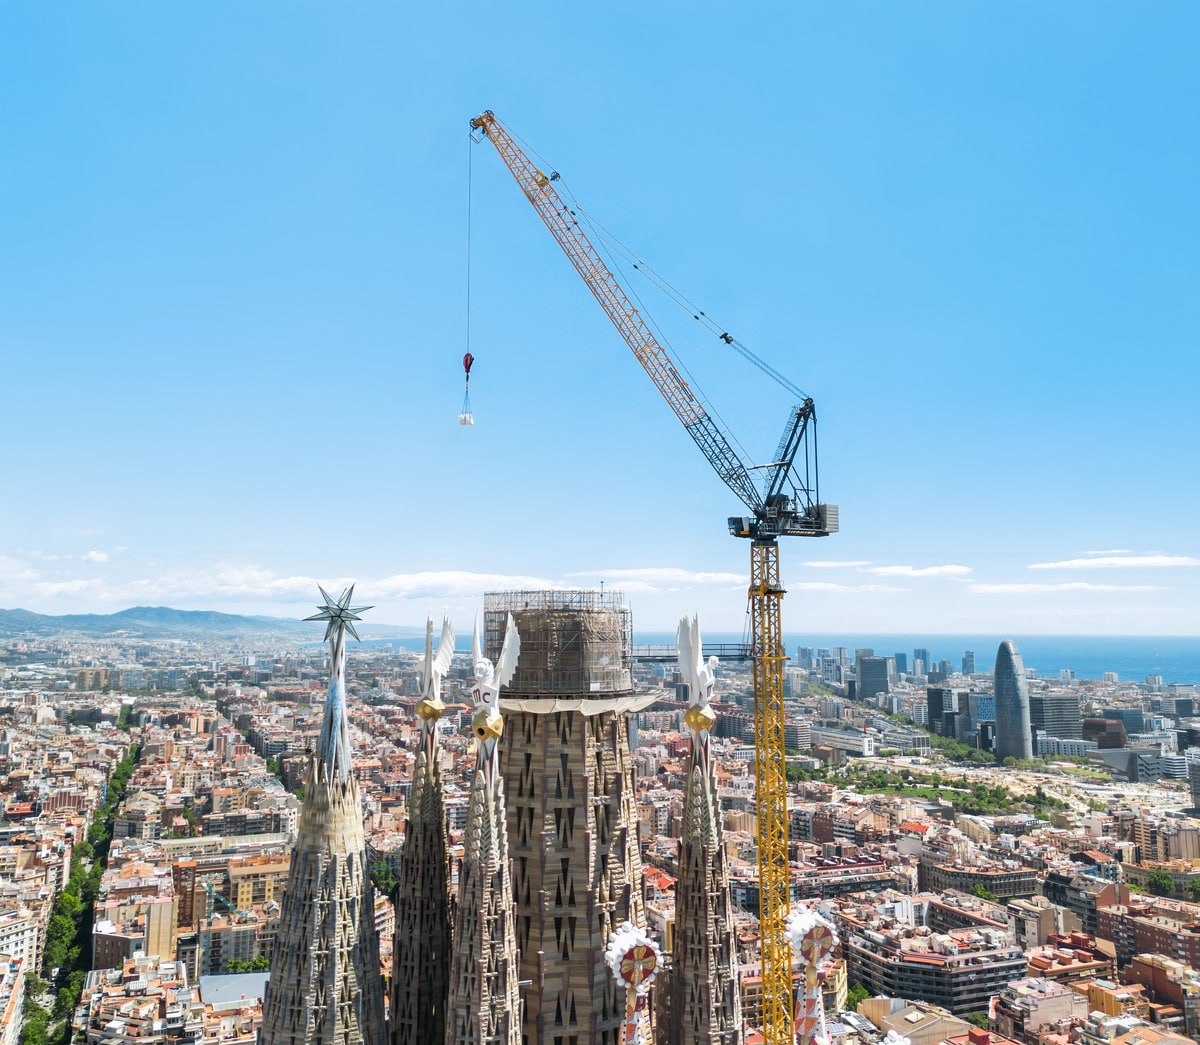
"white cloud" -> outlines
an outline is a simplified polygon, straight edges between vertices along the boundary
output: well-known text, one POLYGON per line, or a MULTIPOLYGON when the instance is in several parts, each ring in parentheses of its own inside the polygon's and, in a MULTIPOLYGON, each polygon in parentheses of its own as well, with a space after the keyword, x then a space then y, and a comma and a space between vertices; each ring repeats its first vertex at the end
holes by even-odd
POLYGON ((1028 569, 1082 569, 1105 568, 1148 568, 1200 566, 1200 558, 1189 556, 1172 556, 1160 554, 1132 555, 1123 555, 1109 554, 1104 556, 1029 564, 1028 569))
POLYGON ((69 595, 74 596, 86 594, 95 594, 101 591, 101 583, 93 579, 75 579, 63 581, 38 581, 32 585, 32 590, 39 596, 45 598, 54 598, 69 595))
POLYGON ((1133 554, 1131 549, 1116 548, 1118 549, 1088 550, 1082 553, 1087 556, 1099 556, 1126 555, 1133 554))
MULTIPOLYGON (((222 563, 209 570, 167 570, 121 580, 42 575, 15 560, 0 558, 0 579, 13 594, 20 590, 39 601, 42 612, 109 611, 114 608, 141 604, 218 608, 231 612, 287 614, 317 601, 318 584, 334 594, 351 583, 356 583, 356 599, 380 606, 403 624, 411 613, 424 615, 428 604, 475 602, 486 591, 550 590, 598 585, 602 581, 646 606, 661 598, 676 600, 683 594, 690 601, 716 598, 721 604, 744 606, 747 576, 739 572, 689 570, 675 567, 614 568, 571 572, 557 577, 453 570, 400 573, 379 577, 315 577, 307 575, 283 575, 257 564, 222 563)), ((789 591, 846 595, 900 593, 908 589, 879 583, 848 584, 810 580, 785 583, 789 591)))
POLYGON ((460 571, 426 571, 380 577, 314 577, 306 575, 278 575, 266 568, 251 565, 219 567, 216 573, 194 573, 166 575, 159 579, 136 581, 113 593, 118 598, 209 599, 237 599, 241 601, 294 603, 318 598, 318 585, 335 595, 351 584, 356 585, 356 600, 421 599, 440 599, 477 596, 484 591, 563 587, 560 583, 540 577, 460 571))
POLYGON ((0 582, 10 582, 17 581, 24 582, 35 580, 39 575, 37 571, 32 568, 24 561, 6 556, 0 555, 0 582))
POLYGON ((432 599, 475 597, 486 591, 539 590, 564 587, 561 583, 534 576, 480 573, 465 571, 428 571, 410 574, 398 574, 375 580, 364 580, 359 587, 373 598, 432 599))
MULTIPOLYGON (((40 575, 34 578, 17 578, 24 593, 46 600, 71 600, 64 606, 35 605, 44 612, 108 612, 110 608, 143 604, 162 604, 180 607, 222 608, 229 603, 243 603, 256 608, 269 603, 298 603, 301 595, 317 598, 317 580, 305 577, 281 577, 257 567, 218 567, 213 570, 171 571, 149 576, 126 578, 120 581, 71 577, 64 569, 58 576, 40 575), (86 604, 72 596, 86 596, 86 604)), ((336 581, 322 581, 327 588, 336 587, 336 581)), ((8 580, 0 571, 0 581, 8 580)), ((9 582, 10 591, 17 586, 9 582)))
POLYGON ((87 561, 98 563, 105 563, 109 561, 109 554, 100 550, 90 550, 81 557, 87 561))
POLYGON ((661 584, 676 587, 681 585, 726 584, 745 584, 748 576, 740 573, 692 571, 671 567, 649 567, 648 568, 608 569, 570 572, 566 576, 574 578, 590 578, 614 580, 621 584, 639 582, 651 585, 661 584))
POLYGON ((869 566, 871 560, 847 560, 843 561, 831 560, 818 560, 816 561, 807 561, 800 564, 802 566, 808 568, 822 569, 829 568, 853 568, 869 566))
POLYGON ((911 589, 893 586, 872 584, 856 585, 848 585, 829 582, 803 582, 793 583, 785 582, 785 587, 789 592, 801 590, 806 591, 838 592, 847 593, 895 593, 911 591, 911 589))
POLYGON ((898 565, 871 567, 864 571, 881 576, 923 577, 943 576, 950 577, 963 576, 972 572, 971 567, 955 564, 948 564, 939 566, 917 567, 906 565, 898 565))
POLYGON ((210 592, 223 595, 245 594, 250 595, 282 596, 315 593, 319 584, 328 590, 344 588, 354 581, 335 578, 320 580, 307 576, 278 576, 272 571, 257 566, 221 566, 213 577, 208 575, 180 577, 173 579, 175 583, 192 587, 198 593, 210 592))
POLYGON ((1098 584, 1086 582, 1064 582, 1062 583, 1004 583, 994 584, 974 583, 967 586, 969 591, 980 594, 1021 594, 1055 592, 1073 592, 1078 591, 1101 592, 1121 591, 1128 592, 1159 591, 1164 589, 1155 586, 1147 585, 1124 585, 1098 584))

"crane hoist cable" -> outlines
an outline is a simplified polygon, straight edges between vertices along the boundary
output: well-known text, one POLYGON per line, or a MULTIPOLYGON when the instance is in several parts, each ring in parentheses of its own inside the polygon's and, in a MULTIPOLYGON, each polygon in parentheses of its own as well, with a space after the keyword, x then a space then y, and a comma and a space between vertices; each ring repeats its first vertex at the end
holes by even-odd
MULTIPOLYGON (((623 276, 618 282, 622 290, 634 304, 641 319, 652 331, 659 344, 666 350, 674 365, 687 379, 688 383, 708 414, 717 421, 726 439, 735 446, 740 456, 749 461, 752 457, 679 354, 632 281, 625 276, 622 262, 636 270, 651 285, 685 313, 705 326, 724 344, 734 348, 740 355, 770 377, 786 391, 801 401, 808 400, 806 394, 717 323, 617 237, 580 204, 558 171, 552 170, 546 179, 554 184, 563 220, 583 232, 584 228, 591 233, 590 242, 610 270, 623 276)), ((512 134, 512 138, 524 142, 518 135, 512 134)), ((771 461, 780 459, 778 453, 771 461)))
MULTIPOLYGON (((750 455, 705 392, 694 374, 681 359, 679 353, 675 351, 661 326, 647 307, 641 295, 630 284, 626 278, 620 283, 637 306, 642 318, 671 356, 675 365, 686 377, 691 387, 707 412, 717 420, 729 440, 737 449, 742 458, 749 459, 750 455)), ((609 262, 609 268, 618 273, 622 272, 621 265, 610 248, 611 241, 606 237, 601 236, 598 250, 603 252, 609 262)), ((590 217, 587 222, 591 227, 590 217)))
MULTIPOLYGON (((520 145, 526 157, 533 156, 541 165, 540 170, 549 170, 548 181, 555 185, 573 223, 578 224, 581 219, 593 233, 593 239, 604 243, 610 252, 618 253, 666 297, 759 369, 801 402, 809 396, 717 322, 608 229, 580 203, 561 174, 517 132, 505 125, 505 133, 520 145)), ((666 345, 661 329, 648 312, 643 312, 643 318, 656 329, 662 342, 666 345)), ((641 304, 640 296, 625 283, 626 291, 641 304)), ((676 354, 675 365, 682 367, 676 354)))
POLYGON ((469 390, 470 373, 474 358, 471 349, 471 290, 472 202, 473 190, 472 167, 473 150, 472 143, 468 142, 467 211, 466 231, 465 292, 465 350, 463 358, 463 365, 465 374, 463 403, 458 417, 459 425, 463 427, 470 427, 474 425, 474 417, 470 401, 469 390))
MULTIPOLYGON (((581 206, 556 172, 550 176, 563 190, 572 203, 568 209, 574 224, 584 223, 609 261, 609 267, 621 273, 621 265, 614 255, 618 255, 670 301, 712 332, 720 342, 731 347, 801 403, 811 401, 807 394, 714 320, 694 302, 676 288, 581 206)), ((730 441, 734 443, 743 458, 752 459, 750 454, 708 396, 704 393, 694 375, 676 352, 672 352, 677 367, 683 371, 708 412, 717 418, 730 441)), ((642 317, 658 336, 658 340, 670 351, 670 342, 650 311, 644 307, 643 300, 627 279, 621 282, 641 310, 642 317)), ((780 461, 786 440, 786 430, 772 461, 780 461)))
POLYGON ((677 288, 580 205, 567 188, 567 194, 571 201, 571 212, 573 216, 584 221, 598 239, 602 240, 611 251, 619 254, 650 283, 683 311, 712 332, 721 341, 735 350, 797 399, 803 400, 809 397, 785 376, 760 357, 677 288))

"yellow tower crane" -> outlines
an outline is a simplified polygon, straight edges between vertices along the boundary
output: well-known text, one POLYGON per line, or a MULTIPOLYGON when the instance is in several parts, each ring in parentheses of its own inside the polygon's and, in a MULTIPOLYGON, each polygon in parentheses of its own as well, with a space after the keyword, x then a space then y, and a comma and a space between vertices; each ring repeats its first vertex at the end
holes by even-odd
MULTIPOLYGON (((792 408, 773 460, 754 469, 760 476, 756 481, 717 421, 706 410, 580 226, 555 187, 557 173, 546 174, 535 165, 489 109, 471 121, 473 136, 490 140, 525 195, 655 385, 719 476, 753 514, 728 519, 730 533, 751 540, 749 600, 755 700, 756 789, 763 1010, 765 1045, 790 1045, 793 1041, 791 1003, 791 952, 783 934, 789 901, 783 688, 784 656, 781 627, 781 603, 784 592, 779 576, 778 536, 826 536, 838 529, 838 507, 819 503, 816 454, 816 416, 812 398, 805 397, 792 408)), ((795 392, 795 388, 724 332, 720 337, 795 392)))

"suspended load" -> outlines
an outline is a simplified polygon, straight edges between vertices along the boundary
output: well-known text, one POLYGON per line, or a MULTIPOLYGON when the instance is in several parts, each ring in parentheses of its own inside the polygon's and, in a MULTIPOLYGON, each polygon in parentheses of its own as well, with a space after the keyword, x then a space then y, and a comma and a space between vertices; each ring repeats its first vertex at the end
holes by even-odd
POLYGON ((463 356, 463 365, 465 376, 465 388, 463 404, 459 417, 459 426, 473 426, 474 422, 469 396, 469 386, 470 374, 474 359, 472 353, 468 352, 463 356))

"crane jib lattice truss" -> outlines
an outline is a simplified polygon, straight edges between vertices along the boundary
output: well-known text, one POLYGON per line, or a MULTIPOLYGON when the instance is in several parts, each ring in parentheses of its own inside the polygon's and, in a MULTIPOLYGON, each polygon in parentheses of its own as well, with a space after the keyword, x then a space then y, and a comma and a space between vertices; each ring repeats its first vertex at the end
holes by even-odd
MULTIPOLYGON (((838 530, 838 507, 819 503, 816 468, 815 409, 809 397, 792 408, 773 462, 756 470, 763 478, 761 489, 721 428, 711 417, 575 219, 555 187, 556 175, 547 175, 535 165, 489 110, 470 121, 472 130, 489 139, 537 213, 679 420, 722 480, 753 514, 728 519, 731 534, 751 539, 749 602, 752 631, 751 650, 754 664, 756 777, 760 895, 760 931, 764 1039, 767 1045, 791 1045, 793 1039, 791 997, 791 950, 783 935, 789 900, 783 686, 785 657, 782 636, 778 536, 825 536, 838 530), (798 457, 804 462, 802 472, 794 467, 798 457)), ((775 371, 754 359, 768 374, 775 371)))

